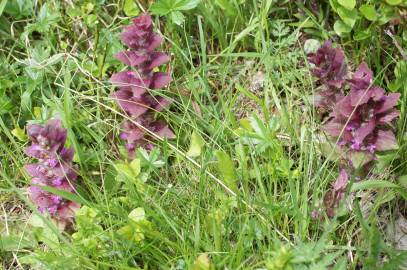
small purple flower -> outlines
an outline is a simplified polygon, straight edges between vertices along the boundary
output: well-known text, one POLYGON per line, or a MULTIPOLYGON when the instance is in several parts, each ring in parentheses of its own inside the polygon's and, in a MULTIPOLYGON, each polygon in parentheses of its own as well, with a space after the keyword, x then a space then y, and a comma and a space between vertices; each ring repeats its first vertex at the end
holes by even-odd
MULTIPOLYGON (((162 110, 170 105, 171 101, 162 97, 155 97, 152 93, 151 89, 158 89, 164 87, 170 83, 171 78, 168 73, 155 71, 159 66, 166 63, 171 59, 168 55, 162 52, 155 51, 162 41, 162 37, 153 31, 153 27, 151 16, 147 14, 143 14, 133 20, 133 24, 125 28, 121 35, 121 39, 130 49, 114 54, 115 58, 135 69, 116 73, 112 75, 111 81, 119 90, 110 95, 119 105, 133 120, 142 125, 147 129, 164 138, 173 138, 174 134, 163 120, 156 120, 152 113, 162 110)), ((141 129, 129 121, 125 121, 123 125, 124 131, 120 134, 120 138, 127 141, 126 147, 131 155, 137 147, 143 147, 147 149, 152 147, 151 140, 154 139, 141 129)))
POLYGON ((28 189, 29 197, 38 207, 41 213, 47 213, 56 220, 63 226, 71 222, 73 217, 73 212, 79 208, 79 204, 69 201, 44 190, 40 186, 48 186, 70 192, 74 192, 73 182, 77 177, 77 173, 71 163, 74 154, 73 149, 63 147, 67 137, 67 131, 62 127, 60 120, 51 120, 45 125, 29 125, 27 129, 30 137, 32 141, 32 145, 26 148, 26 154, 30 156, 39 159, 37 163, 25 165, 25 169, 32 178, 32 185, 28 189), (71 211, 67 211, 66 205, 69 205, 71 211))

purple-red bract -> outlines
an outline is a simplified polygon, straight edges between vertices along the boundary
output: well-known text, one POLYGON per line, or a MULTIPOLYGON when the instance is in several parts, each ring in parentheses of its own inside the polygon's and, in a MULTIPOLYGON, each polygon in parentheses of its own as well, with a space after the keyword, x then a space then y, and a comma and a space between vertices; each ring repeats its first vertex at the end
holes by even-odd
POLYGON ((73 148, 65 148, 64 145, 67 137, 67 133, 66 129, 62 128, 60 120, 54 119, 43 125, 34 124, 27 126, 28 134, 32 142, 30 146, 25 149, 25 153, 29 156, 37 159, 37 163, 29 164, 25 166, 26 171, 32 178, 31 182, 32 184, 28 189, 29 198, 38 206, 40 213, 47 213, 59 223, 63 227, 72 221, 75 211, 81 206, 77 203, 66 199, 42 189, 41 186, 46 186, 73 193, 75 191, 74 182, 77 178, 77 174, 72 164, 72 160, 74 153, 73 148))
POLYGON ((347 66, 344 53, 338 48, 332 48, 332 41, 327 41, 314 53, 308 54, 308 61, 313 64, 311 71, 312 75, 316 77, 321 87, 315 97, 315 106, 325 109, 330 109, 338 99, 340 99, 343 93, 342 87, 346 79, 347 71, 347 66))
POLYGON ((144 130, 137 126, 134 122, 139 124, 148 130, 164 138, 175 138, 174 134, 168 126, 163 120, 157 120, 153 117, 154 112, 160 111, 172 104, 170 100, 162 97, 155 97, 152 93, 151 89, 157 89, 162 88, 169 84, 171 80, 170 74, 163 72, 158 72, 154 71, 157 67, 168 62, 170 58, 167 54, 155 51, 162 41, 161 36, 153 31, 153 26, 151 16, 147 14, 143 14, 133 20, 133 24, 124 28, 124 30, 121 34, 121 41, 130 49, 115 54, 115 58, 134 69, 113 74, 111 78, 111 82, 120 89, 111 95, 132 120, 126 120, 123 125, 124 130, 119 137, 127 141, 126 146, 131 157, 136 147, 143 147, 149 149, 152 147, 152 137, 144 130))

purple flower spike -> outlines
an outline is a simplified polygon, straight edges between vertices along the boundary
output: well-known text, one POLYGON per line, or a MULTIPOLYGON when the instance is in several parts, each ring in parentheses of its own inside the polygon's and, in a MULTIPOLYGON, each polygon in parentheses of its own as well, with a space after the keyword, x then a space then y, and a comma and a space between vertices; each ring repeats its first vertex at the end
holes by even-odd
MULTIPOLYGON (((113 74, 111 78, 111 82, 120 89, 111 95, 111 96, 118 104, 133 120, 152 132, 164 138, 173 138, 174 134, 168 126, 163 120, 156 120, 153 116, 154 112, 161 111, 170 105, 171 101, 162 97, 154 97, 152 93, 151 89, 160 89, 170 84, 171 78, 167 72, 161 72, 155 71, 158 67, 168 62, 170 58, 166 53, 155 51, 162 41, 160 35, 154 32, 151 16, 147 14, 143 14, 133 20, 133 24, 125 28, 121 35, 121 40, 130 49, 118 53, 114 55, 116 59, 129 66, 135 69, 113 74)), ((147 133, 129 121, 125 121, 123 125, 124 131, 120 134, 120 138, 127 141, 126 147, 131 157, 136 147, 142 147, 146 149, 151 149, 152 145, 150 140, 154 139, 147 133)))
POLYGON ((29 125, 27 129, 33 145, 26 148, 26 154, 30 156, 38 159, 38 163, 25 165, 25 168, 28 174, 33 177, 32 182, 33 185, 28 188, 29 197, 38 207, 39 211, 44 214, 47 213, 63 227, 71 222, 75 212, 80 206, 79 204, 62 198, 44 190, 40 186, 46 186, 70 192, 74 192, 73 182, 78 177, 75 169, 71 163, 74 154, 73 149, 63 147, 67 137, 67 131, 62 127, 60 120, 51 120, 45 125, 29 125))
POLYGON ((317 78, 321 87, 315 98, 317 107, 328 109, 342 96, 342 86, 345 81, 345 77, 347 73, 347 67, 344 54, 342 50, 338 48, 332 48, 332 41, 326 41, 317 51, 316 53, 312 53, 308 55, 308 61, 315 66, 311 69, 311 74, 317 78))

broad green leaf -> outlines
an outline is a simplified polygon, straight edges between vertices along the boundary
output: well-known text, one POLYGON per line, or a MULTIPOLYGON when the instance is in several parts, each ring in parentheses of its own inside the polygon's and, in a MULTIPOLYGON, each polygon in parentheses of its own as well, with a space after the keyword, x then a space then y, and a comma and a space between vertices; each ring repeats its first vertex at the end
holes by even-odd
POLYGON ((169 13, 173 10, 173 5, 171 4, 175 1, 173 0, 160 0, 155 2, 151 5, 150 9, 152 13, 152 14, 159 15, 165 15, 169 13))
POLYGON ((179 11, 174 11, 170 13, 171 20, 177 25, 182 25, 182 24, 185 20, 185 18, 183 14, 179 11))
POLYGON ((143 208, 139 207, 131 211, 129 215, 128 216, 132 221, 136 222, 136 223, 141 221, 145 219, 145 212, 143 208))
POLYGON ((141 164, 140 159, 134 159, 132 162, 131 160, 130 167, 132 171, 132 175, 133 177, 137 177, 140 174, 141 170, 141 164))
POLYGON ((340 6, 337 10, 339 16, 345 24, 352 28, 354 25, 358 16, 357 10, 356 9, 352 10, 349 10, 345 8, 341 7, 340 6))
POLYGON ((226 184, 229 188, 235 191, 237 190, 236 177, 236 173, 235 168, 233 162, 229 156, 224 152, 220 151, 216 151, 215 155, 216 155, 218 163, 218 169, 220 173, 221 173, 226 184))
POLYGON ((211 263, 209 257, 207 253, 203 253, 199 255, 195 261, 192 267, 192 270, 209 270, 211 267, 211 263))
POLYGON ((338 0, 337 2, 342 6, 349 10, 353 10, 354 9, 356 4, 356 0, 338 0))
POLYGON ((139 13, 140 12, 135 0, 125 0, 124 3, 123 10, 126 15, 130 17, 133 16, 137 16, 139 13))
POLYGON ((350 27, 340 20, 337 20, 334 25, 334 31, 340 36, 342 36, 351 32, 352 28, 350 27))
POLYGON ((121 163, 117 163, 113 166, 115 166, 115 168, 119 174, 123 174, 128 177, 131 178, 132 178, 133 175, 131 167, 128 164, 120 162, 121 163))
MULTIPOLYGON (((180 11, 189 10, 195 8, 200 2, 200 0, 159 0, 152 4, 151 8, 150 9, 153 14, 160 15, 166 15, 172 12, 176 11, 180 11)), ((181 16, 177 13, 175 16, 175 21, 179 22, 181 20, 181 16)))
POLYGON ((376 11, 374 6, 373 5, 363 4, 359 9, 362 15, 367 19, 371 21, 376 21, 378 17, 378 13, 376 11))
POLYGON ((354 183, 351 188, 351 191, 363 190, 368 189, 389 188, 400 188, 400 186, 394 183, 388 181, 382 180, 364 180, 366 181, 362 181, 354 183))
POLYGON ((191 135, 191 137, 189 149, 187 153, 187 156, 192 157, 196 157, 200 156, 202 151, 202 147, 204 146, 204 142, 202 138, 199 134, 194 131, 193 131, 191 135))
POLYGON ((367 39, 372 36, 369 30, 367 29, 362 31, 358 31, 354 34, 353 38, 355 38, 353 39, 359 41, 367 39))

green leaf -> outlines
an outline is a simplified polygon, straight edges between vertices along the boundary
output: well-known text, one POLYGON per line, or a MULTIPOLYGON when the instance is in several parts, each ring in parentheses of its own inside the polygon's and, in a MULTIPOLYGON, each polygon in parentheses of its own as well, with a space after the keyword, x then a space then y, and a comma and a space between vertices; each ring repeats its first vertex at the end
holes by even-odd
POLYGON ((354 168, 357 169, 361 168, 362 166, 366 164, 372 160, 372 157, 362 152, 354 152, 350 153, 350 159, 352 163, 354 168))
POLYGON ((342 7, 338 7, 337 11, 339 16, 345 24, 352 28, 353 28, 354 25, 358 16, 357 10, 356 9, 352 10, 348 10, 348 9, 342 7))
POLYGON ((371 21, 376 21, 378 17, 378 13, 376 11, 374 6, 373 5, 363 4, 359 9, 363 16, 367 19, 371 21))
POLYGON ((83 198, 77 195, 67 191, 58 189, 49 186, 37 185, 33 185, 40 188, 46 191, 59 196, 65 199, 87 205, 90 203, 83 198))
POLYGON ((404 176, 400 176, 398 179, 398 181, 402 187, 403 186, 405 188, 407 188, 407 175, 402 175, 404 176))
MULTIPOLYGON (((153 3, 150 9, 153 14, 158 15, 166 15, 172 12, 176 11, 180 11, 189 10, 195 8, 200 2, 200 0, 160 0, 154 3, 153 3)), ((175 21, 173 22, 178 22, 181 20, 181 16, 178 14, 175 15, 175 21)))
POLYGON ((236 177, 236 173, 235 168, 233 162, 229 156, 224 152, 220 151, 216 151, 215 155, 216 155, 218 162, 218 169, 220 173, 221 173, 226 184, 229 188, 235 191, 237 190, 236 177))
POLYGON ((0 251, 15 251, 27 248, 33 248, 35 247, 37 243, 36 242, 27 240, 18 235, 1 235, 0 238, 0 251))
POLYGON ((17 124, 14 129, 10 132, 21 141, 26 141, 27 139, 27 135, 25 133, 24 129, 21 129, 17 124))
POLYGON ((125 14, 130 17, 133 16, 137 16, 139 13, 140 12, 138 7, 135 1, 136 0, 125 0, 123 8, 125 14))
POLYGON ((171 15, 171 20, 177 25, 182 25, 182 24, 185 20, 185 18, 183 14, 179 11, 173 11, 172 13, 171 11, 170 17, 171 15))
POLYGON ((362 190, 369 189, 388 188, 400 188, 400 186, 394 183, 388 181, 382 180, 367 180, 365 181, 357 182, 352 185, 351 190, 352 191, 362 190))
POLYGON ((337 20, 334 25, 334 30, 338 36, 343 36, 351 32, 352 28, 350 27, 340 20, 337 20))
POLYGON ((7 3, 7 0, 2 0, 0 3, 0 18, 2 14, 7 3))
POLYGON ((201 0, 176 0, 176 2, 174 6, 174 10, 190 10, 194 8, 199 4, 201 0))
POLYGON ((172 7, 172 2, 175 0, 161 0, 153 3, 150 8, 151 13, 155 15, 164 15, 168 14, 172 11, 173 5, 172 7))
POLYGON ((202 138, 199 134, 194 131, 193 131, 191 135, 191 137, 189 149, 187 153, 186 152, 187 156, 192 157, 196 157, 200 156, 202 151, 202 147, 204 146, 204 142, 202 138))
POLYGON ((194 270, 207 270, 211 269, 211 262, 207 253, 201 253, 196 259, 191 269, 194 270))
POLYGON ((390 5, 398 5, 402 3, 402 0, 386 0, 386 3, 390 5))
POLYGON ((349 10, 353 10, 354 9, 356 4, 356 0, 338 0, 337 2, 342 6, 349 10))
POLYGON ((131 211, 129 215, 128 216, 131 220, 137 223, 145 219, 145 212, 143 208, 139 207, 131 211))
POLYGON ((369 30, 367 29, 362 31, 358 31, 354 34, 353 38, 355 38, 353 39, 359 41, 367 39, 372 36, 369 30))
POLYGON ((137 177, 140 174, 141 170, 141 164, 140 159, 134 159, 132 162, 131 160, 130 167, 132 171, 132 175, 133 177, 137 177))

